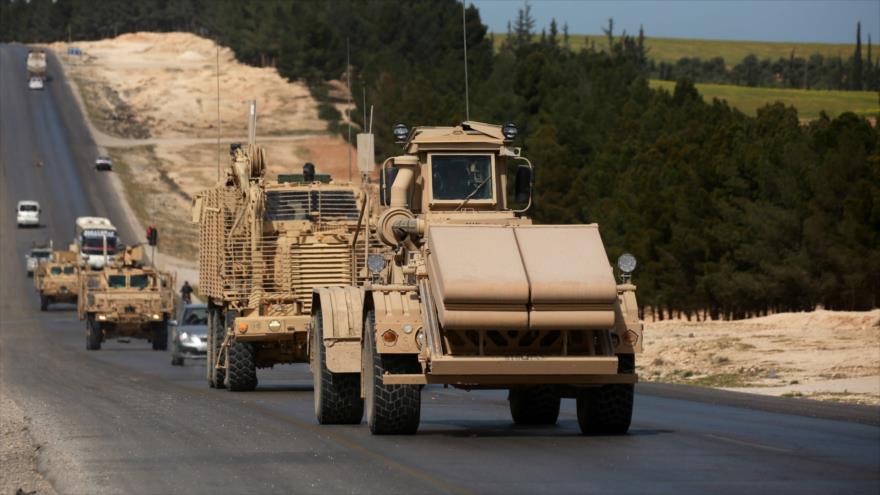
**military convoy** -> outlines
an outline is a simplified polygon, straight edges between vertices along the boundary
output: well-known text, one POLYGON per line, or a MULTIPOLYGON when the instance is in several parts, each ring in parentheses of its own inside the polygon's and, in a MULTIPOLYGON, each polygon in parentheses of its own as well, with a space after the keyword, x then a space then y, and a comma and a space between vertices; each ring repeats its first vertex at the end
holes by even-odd
POLYGON ((49 304, 64 303, 76 303, 79 283, 78 279, 80 269, 77 259, 76 253, 69 251, 53 251, 49 259, 35 268, 33 274, 35 288, 39 294, 41 311, 47 311, 49 304))
MULTIPOLYGON (((210 386, 235 391, 253 390, 257 384, 257 369, 287 363, 308 362, 310 343, 308 339, 313 288, 325 286, 357 286, 360 274, 365 276, 367 225, 364 216, 369 200, 360 188, 347 183, 334 183, 329 176, 316 174, 313 166, 308 163, 301 174, 281 175, 276 180, 265 178, 266 167, 263 149, 254 144, 254 124, 252 120, 250 144, 232 145, 226 174, 217 186, 198 195, 194 203, 193 219, 199 223, 199 291, 208 297, 208 341, 207 378, 210 386)), ((352 381, 352 388, 357 390, 357 381, 352 381)))
POLYGON ((84 268, 79 279, 79 294, 77 306, 79 318, 86 322, 86 350, 99 350, 103 341, 113 338, 131 338, 144 339, 151 342, 153 350, 166 350, 168 339, 168 327, 175 309, 174 276, 144 265, 142 247, 129 247, 119 253, 115 263, 104 266, 102 270, 91 270, 84 268))
POLYGON ((381 173, 386 180, 382 193, 383 206, 376 223, 377 237, 387 249, 369 257, 371 280, 360 288, 362 298, 352 296, 359 287, 318 288, 312 301, 314 348, 320 366, 314 370, 316 412, 320 423, 359 422, 362 407, 373 434, 413 434, 420 421, 420 390, 426 384, 444 384, 466 389, 507 389, 512 420, 521 424, 556 424, 562 398, 576 398, 579 425, 583 433, 623 434, 629 429, 633 403, 634 355, 642 350, 642 324, 638 318, 634 287, 628 280, 635 261, 629 254, 620 260, 622 283, 617 284, 596 225, 536 225, 524 214, 531 203, 532 164, 511 145, 517 128, 466 122, 454 127, 395 128, 405 153, 386 160, 381 173), (353 374, 360 374, 358 388, 352 387, 353 374))

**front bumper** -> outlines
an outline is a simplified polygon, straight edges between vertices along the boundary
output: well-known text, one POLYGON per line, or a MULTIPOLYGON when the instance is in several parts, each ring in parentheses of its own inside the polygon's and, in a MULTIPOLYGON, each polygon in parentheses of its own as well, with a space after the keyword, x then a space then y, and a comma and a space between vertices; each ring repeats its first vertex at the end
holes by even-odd
POLYGON ((26 225, 31 226, 35 226, 39 225, 39 218, 31 217, 17 217, 17 224, 22 226, 26 225))

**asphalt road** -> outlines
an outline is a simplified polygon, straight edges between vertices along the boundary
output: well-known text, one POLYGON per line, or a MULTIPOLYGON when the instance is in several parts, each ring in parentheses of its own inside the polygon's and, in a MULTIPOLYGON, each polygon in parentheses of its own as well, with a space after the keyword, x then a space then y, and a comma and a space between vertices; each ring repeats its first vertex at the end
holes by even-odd
MULTIPOLYGON (((100 213, 123 225, 109 199, 106 177, 91 168, 96 151, 55 61, 50 59, 52 79, 43 93, 26 90, 23 46, 1 45, 0 50, 0 332, 0 392, 14 398, 28 414, 41 449, 41 469, 61 493, 608 493, 880 493, 880 409, 811 403, 794 399, 770 399, 676 387, 639 385, 631 434, 623 437, 579 437, 573 401, 565 401, 557 427, 512 427, 504 392, 469 392, 433 387, 423 390, 423 415, 419 434, 411 437, 373 437, 365 426, 321 427, 314 421, 310 373, 305 365, 260 372, 261 387, 252 394, 207 389, 202 366, 171 367, 169 353, 151 351, 145 342, 111 343, 98 352, 85 351, 84 327, 71 306, 42 313, 22 259, 32 241, 50 238, 65 244, 72 238, 75 216, 100 213), (14 223, 14 204, 21 199, 36 199, 44 206, 44 228, 18 231, 14 223), (47 164, 40 170, 32 165, 38 156, 47 164)), ((123 242, 133 234, 122 229, 123 242)))

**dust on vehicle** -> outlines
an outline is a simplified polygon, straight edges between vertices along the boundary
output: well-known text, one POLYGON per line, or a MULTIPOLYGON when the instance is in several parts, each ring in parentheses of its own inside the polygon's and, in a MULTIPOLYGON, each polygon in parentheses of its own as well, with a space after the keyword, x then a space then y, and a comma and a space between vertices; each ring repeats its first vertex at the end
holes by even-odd
POLYGON ((175 313, 174 276, 143 264, 143 249, 139 246, 126 248, 124 252, 120 252, 116 261, 100 270, 89 269, 87 265, 81 269, 79 280, 78 314, 80 319, 86 322, 86 350, 100 350, 103 341, 116 338, 130 338, 143 339, 152 343, 153 350, 167 350, 169 321, 175 313))
POLYGON ((386 160, 383 169, 382 209, 376 224, 377 237, 386 248, 383 255, 370 256, 371 282, 364 287, 363 308, 333 294, 336 289, 319 289, 313 302, 316 329, 325 336, 322 352, 326 355, 323 403, 315 407, 341 416, 339 407, 365 408, 370 431, 375 434, 409 434, 417 432, 420 419, 420 390, 426 384, 444 384, 466 389, 508 389, 509 408, 515 424, 556 424, 562 398, 576 398, 579 425, 583 433, 622 434, 628 430, 632 414, 635 354, 641 352, 643 324, 638 317, 634 286, 628 280, 636 262, 629 254, 620 259, 621 282, 617 283, 596 224, 580 225, 537 225, 525 214, 531 204, 532 165, 512 144, 517 128, 468 121, 453 127, 394 128, 404 153, 386 160), (353 325, 341 315, 362 314, 362 336, 355 355, 327 337, 353 325), (337 382, 338 369, 361 372, 361 388, 354 390, 344 381, 337 382))
POLYGON ((38 265, 34 272, 34 284, 40 298, 40 311, 46 311, 51 304, 62 303, 76 303, 79 290, 79 265, 76 253, 71 251, 54 251, 46 262, 38 265))
POLYGON ((199 291, 208 298, 208 341, 207 378, 210 386, 237 391, 253 390, 258 384, 257 369, 286 363, 309 362, 309 329, 314 287, 356 285, 359 276, 365 276, 366 247, 368 223, 363 217, 367 197, 357 185, 334 182, 329 175, 316 174, 315 167, 308 163, 301 174, 289 174, 270 179, 265 177, 266 163, 263 149, 255 144, 255 109, 252 105, 248 145, 231 145, 229 164, 217 187, 203 192, 194 199, 193 220, 199 223, 199 291))

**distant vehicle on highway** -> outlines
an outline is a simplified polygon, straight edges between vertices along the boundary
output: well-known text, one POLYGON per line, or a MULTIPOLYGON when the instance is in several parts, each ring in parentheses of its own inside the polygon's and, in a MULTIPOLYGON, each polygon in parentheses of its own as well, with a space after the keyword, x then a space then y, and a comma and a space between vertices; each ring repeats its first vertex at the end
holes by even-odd
POLYGON ((186 358, 206 359, 207 346, 207 304, 186 304, 181 312, 180 319, 172 323, 172 333, 171 337, 172 353, 171 364, 175 366, 183 366, 186 358))
POLYGON ((96 170, 101 171, 101 170, 108 171, 112 171, 112 161, 110 157, 101 155, 97 157, 95 161, 95 166, 96 170))
POLYGON ((102 217, 77 217, 76 222, 76 234, 74 240, 81 258, 90 268, 99 269, 103 268, 105 264, 114 262, 119 248, 117 244, 117 231, 109 219, 102 217))
POLYGON ((38 77, 31 77, 28 83, 29 89, 34 90, 44 90, 44 83, 42 78, 38 77))
POLYGON ((22 200, 17 203, 16 214, 16 221, 19 228, 27 226, 34 227, 38 227, 40 224, 40 205, 37 201, 29 200, 22 200))
POLYGON ((49 242, 43 245, 34 245, 30 251, 25 256, 27 276, 32 277, 35 270, 39 265, 50 260, 53 252, 53 244, 50 240, 49 242))

